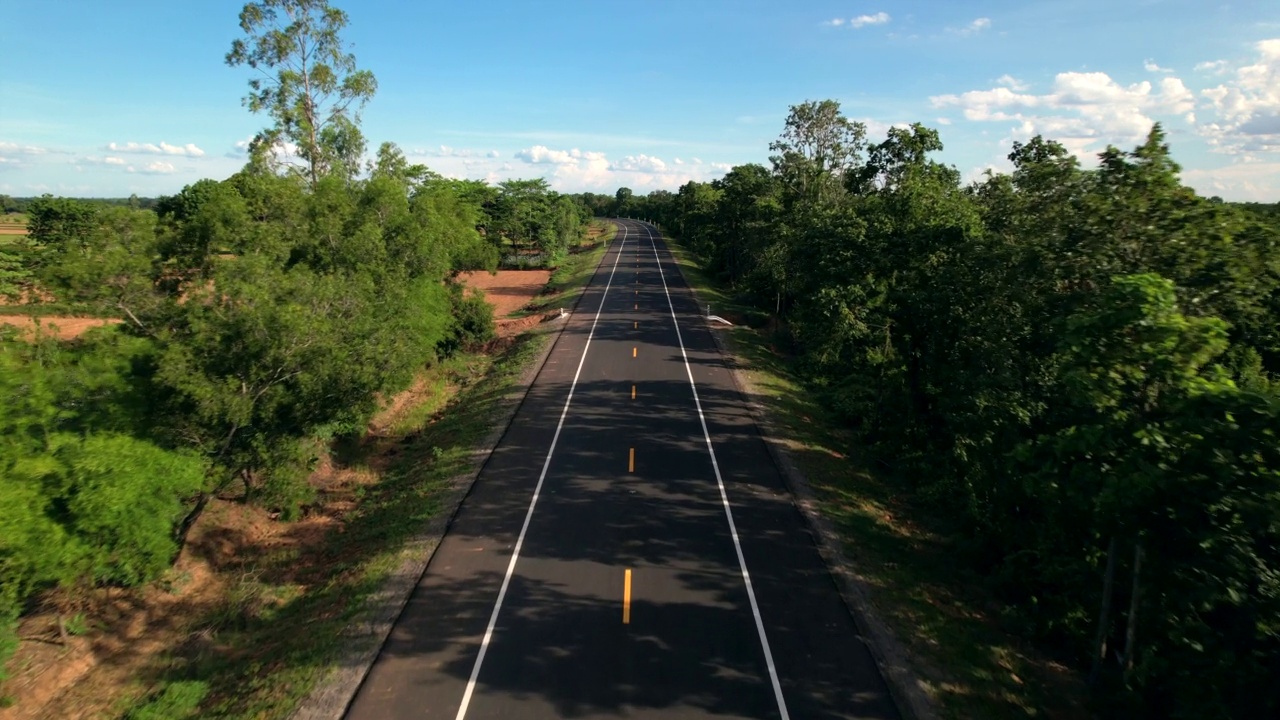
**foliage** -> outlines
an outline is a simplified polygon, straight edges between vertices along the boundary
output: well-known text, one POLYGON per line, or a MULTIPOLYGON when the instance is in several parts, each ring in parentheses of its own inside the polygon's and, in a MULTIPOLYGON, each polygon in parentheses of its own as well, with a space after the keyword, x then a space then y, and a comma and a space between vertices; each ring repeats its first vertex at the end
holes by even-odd
POLYGON ((22 287, 30 279, 30 272, 25 268, 20 255, 11 251, 7 248, 0 247, 0 298, 12 299, 18 297, 22 287))
POLYGON ((7 410, 0 422, 0 501, 6 509, 0 516, 0 619, 9 620, 30 594, 55 584, 69 590, 97 582, 132 586, 154 578, 167 568, 178 548, 172 531, 186 511, 185 501, 203 487, 206 465, 194 452, 169 450, 137 435, 139 418, 129 396, 134 391, 129 376, 134 363, 151 352, 146 341, 121 342, 109 328, 77 346, 59 347, 47 340, 32 345, 10 339, 0 342, 0 398, 7 410))
POLYGON ((505 257, 516 259, 503 265, 556 267, 582 239, 590 211, 579 199, 551 191, 546 180, 540 178, 531 180, 508 180, 498 184, 498 191, 489 204, 487 229, 495 239, 509 243, 505 257), (539 258, 534 265, 520 260, 536 254, 539 258))
POLYGON ((449 357, 460 351, 473 352, 478 350, 495 338, 496 332, 492 306, 486 301, 483 293, 477 290, 467 294, 463 286, 456 284, 450 284, 449 288, 452 321, 447 336, 438 342, 437 349, 442 357, 449 357))
POLYGON ((864 144, 862 130, 829 101, 793 107, 769 167, 736 166, 721 179, 629 200, 631 208, 677 232, 739 296, 769 314, 768 322, 836 412, 899 475, 917 478, 910 492, 961 520, 970 538, 969 565, 985 574, 1007 604, 1011 623, 1090 674, 1101 713, 1129 717, 1261 717, 1280 712, 1267 688, 1280 684, 1280 537, 1280 470, 1275 373, 1280 372, 1276 249, 1280 224, 1265 208, 1241 208, 1198 196, 1180 183, 1160 126, 1132 152, 1108 147, 1095 170, 1085 170, 1060 144, 1038 137, 1012 147, 1013 172, 963 187, 957 170, 929 159, 943 147, 938 133, 921 125, 891 128, 883 142, 864 144))
POLYGON ((349 177, 357 173, 366 144, 359 130, 359 110, 374 94, 378 85, 371 71, 356 69, 354 54, 347 52, 339 33, 349 22, 346 13, 329 5, 326 0, 266 0, 246 4, 240 15, 240 25, 247 38, 235 40, 225 59, 229 66, 246 65, 266 76, 251 77, 245 103, 252 112, 266 112, 276 124, 255 138, 254 150, 274 154, 277 145, 291 143, 303 164, 301 171, 313 188, 332 171, 349 177))

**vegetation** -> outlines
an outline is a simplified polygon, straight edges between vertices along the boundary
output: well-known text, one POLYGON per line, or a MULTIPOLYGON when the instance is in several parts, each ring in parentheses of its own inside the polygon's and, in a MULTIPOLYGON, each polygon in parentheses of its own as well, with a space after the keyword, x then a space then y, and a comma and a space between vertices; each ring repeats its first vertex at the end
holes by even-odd
MULTIPOLYGON (((215 496, 270 508, 284 522, 298 517, 315 496, 307 481, 320 447, 362 434, 381 400, 409 386, 416 374, 483 347, 495 336, 492 311, 482 298, 464 294, 454 278, 460 271, 496 268, 504 254, 540 253, 542 264, 555 266, 585 233, 586 207, 549 189, 544 181, 511 181, 499 187, 447 179, 408 161, 394 143, 384 143, 367 164, 357 110, 377 89, 371 72, 359 71, 339 35, 347 16, 321 0, 269 0, 246 5, 240 19, 246 38, 235 42, 226 61, 264 72, 250 81, 249 107, 271 118, 243 169, 224 181, 201 180, 155 202, 86 202, 49 196, 21 201, 4 197, 4 208, 27 213, 27 236, 6 236, 0 251, 0 293, 15 297, 53 296, 56 306, 124 320, 68 343, 0 334, 0 505, 0 667, 13 651, 15 619, 44 590, 60 588, 61 615, 74 617, 79 591, 101 585, 138 586, 156 579, 168 568, 194 524, 215 496)), ((204 686, 173 686, 155 701, 157 717, 202 702, 204 686)), ((13 308, 36 316, 49 310, 37 303, 13 308)))
POLYGON ((880 143, 867 143, 863 127, 844 118, 833 100, 794 106, 768 166, 736 166, 722 179, 626 200, 633 213, 657 219, 678 235, 749 310, 739 319, 766 328, 836 417, 892 472, 913 502, 943 509, 959 522, 965 566, 984 578, 1005 608, 1009 625, 1086 673, 1100 715, 1120 717, 1264 717, 1280 712, 1273 689, 1280 681, 1280 459, 1277 455, 1277 399, 1280 224, 1267 207, 1239 207, 1200 197, 1181 184, 1160 126, 1132 152, 1109 147, 1096 170, 1085 170, 1060 144, 1038 137, 1013 147, 1014 171, 964 187, 956 170, 929 158, 942 147, 938 133, 921 125, 892 129, 880 143))

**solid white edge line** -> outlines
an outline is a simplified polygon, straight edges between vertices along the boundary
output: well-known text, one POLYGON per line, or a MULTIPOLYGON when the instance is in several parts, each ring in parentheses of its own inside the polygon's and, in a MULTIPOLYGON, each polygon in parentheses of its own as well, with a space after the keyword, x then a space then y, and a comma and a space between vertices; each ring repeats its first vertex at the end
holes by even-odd
POLYGON ((778 708, 782 720, 790 720, 783 696, 775 665, 737 531, 727 494, 696 387, 669 291, 651 227, 646 227, 669 306, 693 396, 725 512, 750 604, 778 708))
POLYGON ((468 709, 486 653, 496 626, 496 622, 517 563, 519 555, 555 449, 563 427, 580 374, 619 261, 622 256, 627 236, 627 226, 619 224, 623 231, 615 261, 594 319, 567 397, 522 526, 515 545, 476 659, 455 720, 463 720, 468 709))

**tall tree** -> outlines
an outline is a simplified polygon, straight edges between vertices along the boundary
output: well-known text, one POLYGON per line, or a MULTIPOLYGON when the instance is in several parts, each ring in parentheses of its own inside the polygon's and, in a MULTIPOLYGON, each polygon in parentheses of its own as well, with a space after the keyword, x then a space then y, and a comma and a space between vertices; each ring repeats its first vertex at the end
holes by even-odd
POLYGON ((370 70, 357 70, 354 54, 349 53, 338 33, 349 23, 346 13, 329 5, 326 0, 265 0, 246 4, 240 15, 240 25, 247 37, 235 40, 225 59, 229 66, 247 65, 260 73, 249 81, 251 91, 244 100, 252 112, 266 112, 276 124, 255 138, 255 149, 275 152, 280 144, 291 143, 305 166, 301 168, 313 189, 328 172, 340 170, 349 176, 357 172, 365 144, 358 127, 360 110, 376 92, 377 82, 370 70))
POLYGON ((839 102, 832 100, 807 102, 791 107, 782 135, 768 147, 774 154, 770 158, 775 171, 783 180, 793 197, 811 200, 827 200, 838 191, 845 175, 856 170, 861 165, 861 154, 865 145, 866 128, 862 123, 849 120, 841 113, 839 102))

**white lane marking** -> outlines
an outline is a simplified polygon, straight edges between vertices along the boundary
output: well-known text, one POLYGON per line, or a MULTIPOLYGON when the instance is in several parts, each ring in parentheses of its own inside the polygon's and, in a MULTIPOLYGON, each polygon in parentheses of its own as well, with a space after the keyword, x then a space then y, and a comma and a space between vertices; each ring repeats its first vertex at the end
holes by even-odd
POLYGON ((555 449, 562 430, 583 365, 617 267, 627 236, 627 227, 623 224, 621 243, 598 309, 594 319, 567 397, 522 526, 484 636, 455 720, 464 720, 477 682, 478 676, 495 628, 497 619, 507 591, 537 502, 555 449))
POLYGON ((674 308, 651 229, 646 227, 669 306, 693 396, 725 512, 763 652, 779 712, 782 720, 790 720, 783 696, 771 651, 755 595, 722 477, 688 358, 679 328, 674 308))

